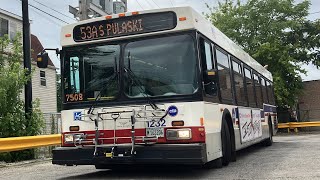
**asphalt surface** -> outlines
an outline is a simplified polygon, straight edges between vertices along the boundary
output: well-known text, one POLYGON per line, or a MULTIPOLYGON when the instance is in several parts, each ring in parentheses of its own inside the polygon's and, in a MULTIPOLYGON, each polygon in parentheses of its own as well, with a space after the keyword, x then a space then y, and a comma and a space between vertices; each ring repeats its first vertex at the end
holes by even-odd
POLYGON ((72 179, 162 179, 302 179, 306 180, 313 179, 320 179, 320 134, 301 134, 299 135, 282 135, 274 137, 274 144, 270 147, 254 146, 238 152, 237 161, 232 163, 227 166, 220 169, 212 169, 208 170, 194 167, 151 167, 139 169, 125 169, 121 171, 101 170, 97 170, 92 166, 77 166, 69 167, 52 165, 50 161, 40 162, 30 164, 0 168, 0 179, 4 180, 21 179, 25 180, 61 179, 65 180, 72 179))

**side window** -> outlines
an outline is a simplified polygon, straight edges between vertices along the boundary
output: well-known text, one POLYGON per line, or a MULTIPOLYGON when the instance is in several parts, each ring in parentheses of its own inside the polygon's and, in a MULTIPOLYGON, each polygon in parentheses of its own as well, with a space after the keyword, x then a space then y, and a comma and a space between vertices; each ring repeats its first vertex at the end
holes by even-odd
POLYGON ((275 103, 273 92, 273 86, 271 82, 267 81, 266 80, 267 84, 267 89, 269 101, 270 104, 274 105, 275 103))
POLYGON ((253 81, 251 72, 248 68, 244 68, 245 78, 246 78, 245 80, 246 84, 247 94, 249 102, 249 106, 251 107, 255 107, 257 106, 256 103, 255 91, 254 90, 253 81))
POLYGON ((233 101, 231 100, 233 99, 232 94, 232 90, 230 74, 230 69, 228 57, 226 54, 217 49, 216 52, 217 63, 218 67, 219 83, 220 90, 222 103, 231 104, 232 104, 233 101))
POLYGON ((11 21, 10 22, 10 32, 9 36, 11 41, 13 41, 17 33, 17 24, 11 21))
POLYGON ((4 19, 5 18, 0 18, 0 37, 2 37, 6 34, 8 34, 8 28, 9 30, 8 24, 9 26, 8 20, 4 19))
POLYGON ((263 108, 263 101, 261 88, 260 79, 257 74, 254 73, 254 82, 255 90, 256 94, 257 102, 258 107, 263 108))
POLYGON ((203 78, 203 83, 206 96, 207 95, 211 96, 215 96, 216 100, 218 100, 216 94, 217 96, 217 85, 215 81, 213 79, 212 81, 212 76, 215 76, 215 74, 213 70, 214 68, 213 62, 213 58, 211 44, 206 41, 203 39, 202 38, 200 43, 201 57, 202 64, 203 78))
POLYGON ((266 85, 266 82, 264 78, 261 78, 261 86, 262 84, 261 88, 262 86, 263 99, 264 103, 268 103, 268 97, 266 85))
POLYGON ((46 86, 46 76, 45 71, 41 71, 40 69, 40 85, 42 86, 46 86))
POLYGON ((233 81, 235 88, 235 92, 236 96, 237 104, 241 106, 246 106, 247 104, 246 96, 244 86, 243 72, 242 71, 241 64, 233 60, 232 61, 232 67, 234 76, 233 77, 233 81))

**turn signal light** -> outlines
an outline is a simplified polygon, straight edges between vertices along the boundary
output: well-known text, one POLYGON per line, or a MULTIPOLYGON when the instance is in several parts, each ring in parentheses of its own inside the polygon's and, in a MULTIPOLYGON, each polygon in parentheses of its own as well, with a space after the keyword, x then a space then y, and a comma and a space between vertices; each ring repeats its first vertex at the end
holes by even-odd
POLYGON ((188 18, 184 17, 181 17, 180 16, 179 21, 184 21, 188 18))
POLYGON ((132 15, 138 15, 140 13, 137 11, 133 12, 132 11, 132 15))
POLYGON ((119 13, 119 15, 118 13, 119 17, 124 17, 125 15, 125 13, 119 13))
POLYGON ((111 19, 113 17, 111 15, 107 15, 106 17, 105 15, 105 19, 111 19))
POLYGON ((71 34, 65 34, 65 37, 71 37, 71 34))
POLYGON ((80 130, 79 126, 70 126, 69 129, 71 131, 79 131, 80 130))
POLYGON ((204 126, 204 118, 202 116, 200 119, 200 125, 203 126, 204 126))
POLYGON ((172 121, 172 126, 184 126, 184 121, 180 120, 182 121, 172 121))

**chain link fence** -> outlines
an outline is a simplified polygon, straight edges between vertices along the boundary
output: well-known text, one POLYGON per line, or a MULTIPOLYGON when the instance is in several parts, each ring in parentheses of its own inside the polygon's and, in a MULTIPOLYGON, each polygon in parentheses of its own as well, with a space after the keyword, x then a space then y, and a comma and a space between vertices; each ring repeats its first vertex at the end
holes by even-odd
MULTIPOLYGON (((59 113, 43 113, 44 119, 44 126, 42 130, 42 135, 56 134, 60 134, 61 132, 61 114, 59 113)), ((52 157, 52 152, 51 152, 54 147, 52 146, 48 147, 44 147, 38 148, 37 147, 35 155, 37 159, 48 158, 52 157)))

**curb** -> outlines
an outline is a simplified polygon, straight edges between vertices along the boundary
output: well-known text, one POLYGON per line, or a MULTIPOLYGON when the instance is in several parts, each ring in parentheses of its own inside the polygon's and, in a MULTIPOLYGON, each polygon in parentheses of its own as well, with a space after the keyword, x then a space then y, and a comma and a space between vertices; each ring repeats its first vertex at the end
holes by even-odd
POLYGON ((51 158, 47 158, 43 159, 39 159, 24 161, 17 162, 11 163, 5 163, 1 164, 3 163, 0 164, 0 168, 5 168, 12 167, 23 166, 33 164, 38 164, 48 162, 52 160, 51 158))

